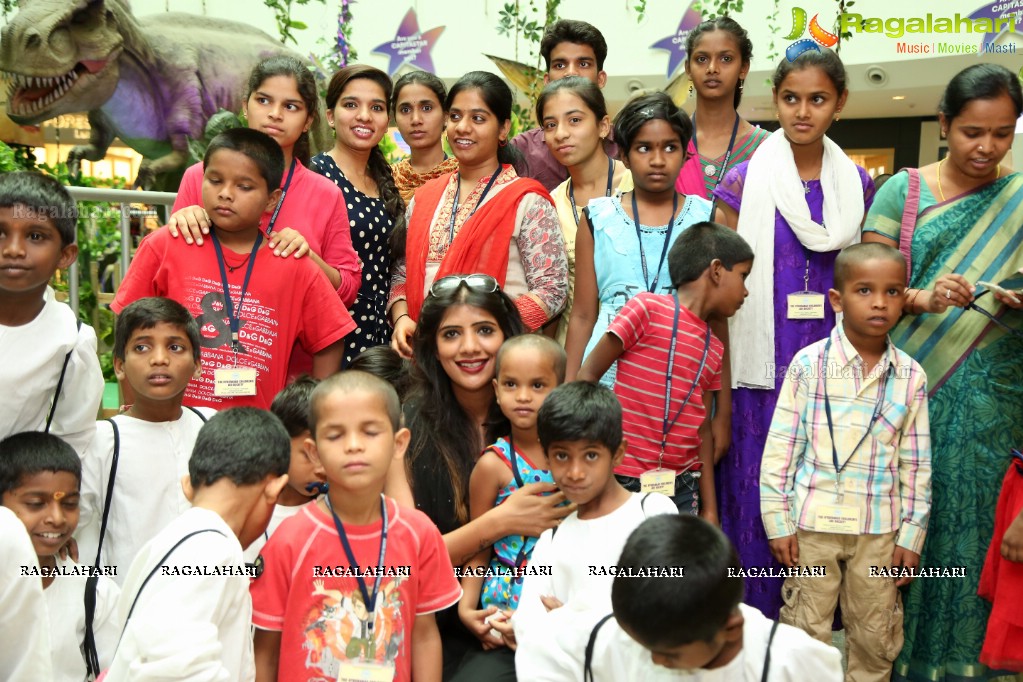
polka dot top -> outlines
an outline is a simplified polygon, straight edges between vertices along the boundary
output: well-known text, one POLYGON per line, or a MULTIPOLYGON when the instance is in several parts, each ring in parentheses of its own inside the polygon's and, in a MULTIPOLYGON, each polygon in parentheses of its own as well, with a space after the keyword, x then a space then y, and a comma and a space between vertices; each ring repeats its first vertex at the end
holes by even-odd
POLYGON ((358 327, 345 338, 343 367, 347 367, 355 356, 368 348, 390 343, 391 333, 386 316, 386 304, 389 296, 390 278, 390 258, 388 239, 394 224, 386 212, 383 199, 370 197, 356 189, 344 175, 332 157, 322 152, 311 159, 310 168, 334 182, 342 191, 346 202, 354 248, 362 264, 362 280, 357 299, 349 311, 358 327))

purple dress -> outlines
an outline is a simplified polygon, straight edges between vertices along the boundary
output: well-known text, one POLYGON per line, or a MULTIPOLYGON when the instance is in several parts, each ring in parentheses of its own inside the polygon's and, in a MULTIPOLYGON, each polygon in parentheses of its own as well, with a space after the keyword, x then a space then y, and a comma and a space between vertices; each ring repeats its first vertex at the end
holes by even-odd
MULTIPOLYGON (((803 290, 806 261, 809 255, 809 290, 827 295, 833 283, 833 267, 839 251, 820 253, 805 249, 780 214, 775 212, 774 279, 775 360, 778 377, 774 391, 742 388, 732 390, 732 446, 718 465, 715 474, 721 527, 737 548, 742 565, 746 568, 782 567, 771 555, 760 513, 759 482, 761 459, 785 369, 799 350, 828 336, 835 325, 835 316, 829 304, 825 301, 825 317, 821 320, 788 320, 786 295, 803 290)), ((768 618, 777 619, 782 600, 781 593, 783 578, 748 578, 743 602, 760 609, 768 618)), ((715 192, 715 196, 737 212, 740 208, 742 191, 749 161, 732 168, 715 192)), ((823 221, 823 195, 820 180, 809 181, 808 204, 812 219, 819 223, 823 221)), ((857 167, 863 182, 866 211, 872 202, 874 191, 873 181, 863 168, 857 167)))

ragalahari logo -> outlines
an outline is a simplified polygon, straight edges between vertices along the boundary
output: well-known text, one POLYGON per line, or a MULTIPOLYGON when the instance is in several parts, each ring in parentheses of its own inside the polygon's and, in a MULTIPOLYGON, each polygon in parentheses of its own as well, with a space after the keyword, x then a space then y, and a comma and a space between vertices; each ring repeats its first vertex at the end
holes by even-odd
POLYGON ((798 6, 792 9, 793 21, 792 30, 784 39, 789 40, 796 40, 786 50, 786 57, 790 62, 795 60, 800 55, 808 51, 815 51, 820 52, 820 47, 831 48, 838 43, 839 37, 823 29, 818 22, 818 14, 814 16, 807 25, 807 12, 798 6), (808 30, 811 38, 800 38, 808 30))

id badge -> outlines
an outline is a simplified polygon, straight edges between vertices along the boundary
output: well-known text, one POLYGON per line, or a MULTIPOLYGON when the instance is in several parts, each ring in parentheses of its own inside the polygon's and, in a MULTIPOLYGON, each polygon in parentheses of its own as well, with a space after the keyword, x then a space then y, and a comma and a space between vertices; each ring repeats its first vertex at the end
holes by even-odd
POLYGON ((340 667, 337 679, 338 682, 393 682, 395 675, 395 666, 391 664, 369 663, 370 662, 358 663, 345 661, 340 663, 340 667))
POLYGON ((860 508, 855 506, 841 505, 821 505, 816 508, 815 531, 819 532, 843 534, 857 534, 861 533, 860 518, 860 508))
POLYGON ((803 291, 789 294, 787 295, 787 319, 824 319, 825 315, 825 296, 820 293, 809 291, 803 291))
POLYGON ((643 472, 640 477, 641 489, 641 493, 659 493, 670 497, 674 495, 675 489, 675 475, 673 471, 660 468, 643 472))
POLYGON ((257 372, 256 368, 234 367, 217 368, 214 373, 214 395, 220 397, 251 396, 256 395, 256 386, 257 372))

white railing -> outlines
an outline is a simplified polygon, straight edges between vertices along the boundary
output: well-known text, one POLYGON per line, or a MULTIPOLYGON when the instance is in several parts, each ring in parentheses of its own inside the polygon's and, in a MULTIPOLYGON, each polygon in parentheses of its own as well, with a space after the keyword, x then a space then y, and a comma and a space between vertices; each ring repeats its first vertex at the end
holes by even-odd
MULTIPOLYGON (((145 204, 171 207, 176 199, 176 193, 168 192, 142 191, 118 189, 67 186, 66 189, 77 202, 107 202, 120 204, 121 252, 120 259, 122 277, 127 271, 131 255, 131 204, 145 204)), ((77 315, 79 308, 79 269, 77 261, 69 268, 69 303, 77 315)))

